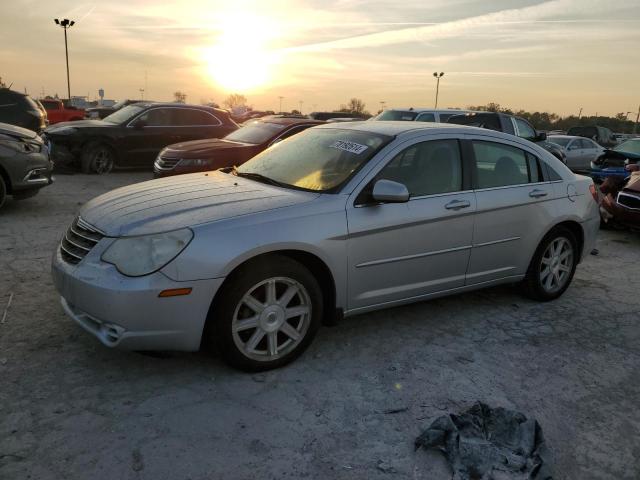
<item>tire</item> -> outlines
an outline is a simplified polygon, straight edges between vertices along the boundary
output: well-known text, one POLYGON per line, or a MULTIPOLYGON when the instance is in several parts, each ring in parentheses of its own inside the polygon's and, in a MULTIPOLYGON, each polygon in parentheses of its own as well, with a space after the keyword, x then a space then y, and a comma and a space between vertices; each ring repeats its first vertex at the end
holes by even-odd
POLYGON ((579 257, 578 245, 573 233, 565 227, 559 226, 553 229, 543 238, 536 251, 530 264, 523 283, 524 294, 537 301, 551 301, 561 296, 569 286, 575 273, 579 257))
POLYGON ((268 370, 284 366, 298 357, 312 341, 321 323, 323 312, 322 292, 317 281, 307 268, 298 262, 283 255, 272 255, 246 264, 233 274, 223 286, 210 312, 204 336, 205 346, 215 346, 225 363, 241 370, 252 372, 268 370))
POLYGON ((4 179, 1 174, 0 177, 0 209, 3 206, 7 197, 7 187, 4 179))
POLYGON ((112 148, 103 142, 91 142, 83 148, 81 159, 81 168, 83 173, 90 174, 88 173, 104 174, 109 173, 113 168, 115 160, 115 154, 112 148))

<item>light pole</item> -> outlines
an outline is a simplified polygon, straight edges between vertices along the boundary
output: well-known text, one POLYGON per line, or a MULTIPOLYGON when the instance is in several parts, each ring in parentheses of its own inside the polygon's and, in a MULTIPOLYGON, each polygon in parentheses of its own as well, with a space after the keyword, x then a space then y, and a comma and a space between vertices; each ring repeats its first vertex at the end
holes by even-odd
POLYGON ((580 120, 582 113, 583 109, 581 106, 579 112, 578 116, 578 120, 580 120))
POLYGON ((277 97, 279 98, 279 112, 277 113, 282 113, 282 100, 285 98, 282 96, 277 97))
POLYGON ((438 72, 434 72, 433 75, 437 79, 437 83, 435 101, 435 107, 437 110, 438 102, 439 88, 440 78, 444 76, 444 72, 440 72, 438 75, 438 72))
POLYGON ((302 106, 304 102, 305 101, 300 100, 299 103, 299 111, 301 115, 302 113, 302 106))
POLYGON ((66 64, 67 77, 68 91, 68 99, 71 100, 70 89, 69 66, 68 54, 67 35, 67 29, 71 27, 75 24, 75 21, 67 19, 66 18, 61 21, 55 17, 54 22, 64 29, 65 48, 66 64))
POLYGON ((636 121, 634 127, 633 133, 636 134, 637 132, 638 124, 640 120, 640 107, 639 105, 638 112, 636 117, 636 121))
POLYGON ((381 101, 379 102, 381 107, 381 111, 384 111, 386 103, 386 101, 381 101))

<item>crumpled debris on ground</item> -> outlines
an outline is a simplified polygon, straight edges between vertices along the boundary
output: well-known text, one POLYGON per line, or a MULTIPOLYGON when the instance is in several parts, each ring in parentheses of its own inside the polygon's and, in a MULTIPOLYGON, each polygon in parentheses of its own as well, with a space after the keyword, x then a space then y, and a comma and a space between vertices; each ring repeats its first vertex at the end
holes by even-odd
POLYGON ((552 480, 551 466, 540 426, 536 420, 530 419, 518 412, 499 407, 494 409, 479 401, 461 415, 451 414, 439 417, 415 440, 415 448, 439 448, 444 454, 452 468, 455 480, 552 480))

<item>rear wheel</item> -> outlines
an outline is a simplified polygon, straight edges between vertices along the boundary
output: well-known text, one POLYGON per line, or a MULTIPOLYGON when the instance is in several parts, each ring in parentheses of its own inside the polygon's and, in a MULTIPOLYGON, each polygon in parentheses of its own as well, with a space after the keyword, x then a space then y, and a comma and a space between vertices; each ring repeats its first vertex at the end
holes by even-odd
POLYGON ((205 342, 215 345, 226 362, 235 367, 247 371, 260 371, 280 367, 294 360, 308 347, 320 326, 323 305, 321 289, 312 274, 301 264, 285 256, 273 255, 246 265, 233 275, 217 297, 205 336, 205 342))
POLYGON ((0 177, 0 208, 2 208, 7 196, 7 187, 4 179, 1 174, 0 177))
POLYGON ((105 174, 110 172, 113 168, 115 159, 115 155, 111 147, 104 143, 98 142, 93 142, 85 146, 82 152, 81 166, 83 173, 88 173, 105 174))
POLYGON ((564 227, 556 227, 543 238, 532 260, 523 283, 525 294, 531 298, 541 301, 553 300, 561 296, 568 287, 575 273, 579 255, 576 239, 572 232, 564 227))

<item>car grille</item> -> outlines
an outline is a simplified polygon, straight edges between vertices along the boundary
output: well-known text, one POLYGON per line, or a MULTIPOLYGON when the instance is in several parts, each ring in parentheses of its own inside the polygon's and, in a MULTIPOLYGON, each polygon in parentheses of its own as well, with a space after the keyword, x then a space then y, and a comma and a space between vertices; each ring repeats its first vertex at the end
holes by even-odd
POLYGON ((78 216, 73 222, 65 234, 60 245, 60 252, 63 259, 67 262, 73 264, 78 264, 87 254, 104 236, 101 232, 85 222, 78 216))
POLYGON ((630 209, 640 210, 640 198, 637 196, 629 194, 623 192, 619 192, 617 199, 618 203, 630 209))
POLYGON ((171 170, 177 165, 180 160, 179 158, 170 158, 160 157, 155 161, 154 167, 159 170, 171 170))

